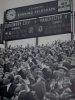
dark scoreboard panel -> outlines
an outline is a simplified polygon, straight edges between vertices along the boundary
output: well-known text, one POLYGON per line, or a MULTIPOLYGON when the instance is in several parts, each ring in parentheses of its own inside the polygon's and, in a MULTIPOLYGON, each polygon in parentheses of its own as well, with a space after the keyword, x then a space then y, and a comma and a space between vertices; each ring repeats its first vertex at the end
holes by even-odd
POLYGON ((50 15, 59 13, 71 11, 71 0, 54 0, 56 1, 51 1, 37 4, 26 6, 15 8, 9 9, 5 11, 4 16, 4 22, 9 22, 14 21, 21 20, 29 18, 33 18, 37 17, 50 15))
POLYGON ((51 14, 55 14, 58 10, 58 5, 57 7, 58 3, 57 1, 50 1, 52 2, 48 2, 36 4, 22 7, 15 8, 6 10, 5 14, 4 15, 4 21, 7 22, 18 20, 20 20, 23 19, 21 20, 28 18, 37 17, 51 14))
POLYGON ((65 13, 53 15, 45 16, 36 18, 28 19, 17 21, 12 22, 8 23, 7 22, 4 26, 4 40, 8 41, 10 40, 14 40, 21 39, 30 38, 42 36, 54 35, 61 34, 70 33, 71 31, 71 13, 69 12, 67 13, 65 13))
POLYGON ((4 43, 3 42, 3 24, 0 24, 0 44, 4 43))

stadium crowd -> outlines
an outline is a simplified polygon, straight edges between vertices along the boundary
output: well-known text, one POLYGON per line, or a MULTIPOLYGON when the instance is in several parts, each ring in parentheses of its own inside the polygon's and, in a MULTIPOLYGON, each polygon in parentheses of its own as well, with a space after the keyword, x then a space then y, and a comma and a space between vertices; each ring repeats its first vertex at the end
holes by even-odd
POLYGON ((56 41, 50 45, 50 44, 38 46, 26 47, 24 48, 20 46, 16 47, 9 47, 5 49, 1 49, 0 47, 0 100, 75 100, 75 42, 74 40, 72 41, 67 41, 63 42, 59 41, 56 41))

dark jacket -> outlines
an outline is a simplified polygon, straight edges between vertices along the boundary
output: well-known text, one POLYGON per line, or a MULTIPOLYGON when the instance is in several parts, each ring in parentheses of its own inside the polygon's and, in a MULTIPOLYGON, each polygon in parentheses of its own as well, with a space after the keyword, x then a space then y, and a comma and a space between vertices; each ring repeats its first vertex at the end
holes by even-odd
POLYGON ((14 92, 16 87, 17 86, 13 83, 12 82, 7 92, 7 86, 5 85, 1 86, 0 89, 0 95, 2 98, 5 97, 9 98, 9 99, 13 97, 14 96, 14 92))
POLYGON ((26 92, 28 93, 22 92, 19 94, 18 100, 38 100, 33 94, 32 92, 26 92))
POLYGON ((5 73, 6 72, 10 72, 10 64, 8 63, 6 64, 4 64, 3 69, 4 67, 3 72, 5 73))
POLYGON ((35 83, 32 87, 35 92, 36 92, 37 96, 39 99, 39 100, 43 100, 44 97, 46 92, 46 86, 44 80, 40 80, 40 81, 35 83))

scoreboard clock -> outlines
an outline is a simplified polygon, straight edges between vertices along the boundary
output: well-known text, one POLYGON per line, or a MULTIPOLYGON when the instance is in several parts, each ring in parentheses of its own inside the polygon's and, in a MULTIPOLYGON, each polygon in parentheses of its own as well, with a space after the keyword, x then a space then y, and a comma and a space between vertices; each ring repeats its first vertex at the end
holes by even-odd
POLYGON ((6 14, 6 19, 10 21, 14 19, 15 19, 16 15, 16 11, 13 9, 9 10, 8 10, 6 14))

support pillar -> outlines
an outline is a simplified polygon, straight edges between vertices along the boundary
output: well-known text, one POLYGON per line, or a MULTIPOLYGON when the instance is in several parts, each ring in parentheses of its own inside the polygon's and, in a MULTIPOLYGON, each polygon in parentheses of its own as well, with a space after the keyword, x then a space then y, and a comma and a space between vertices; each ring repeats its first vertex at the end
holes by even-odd
POLYGON ((6 40, 5 42, 5 48, 9 47, 8 46, 8 42, 6 40))
POLYGON ((38 37, 36 37, 36 47, 38 44, 38 37))

